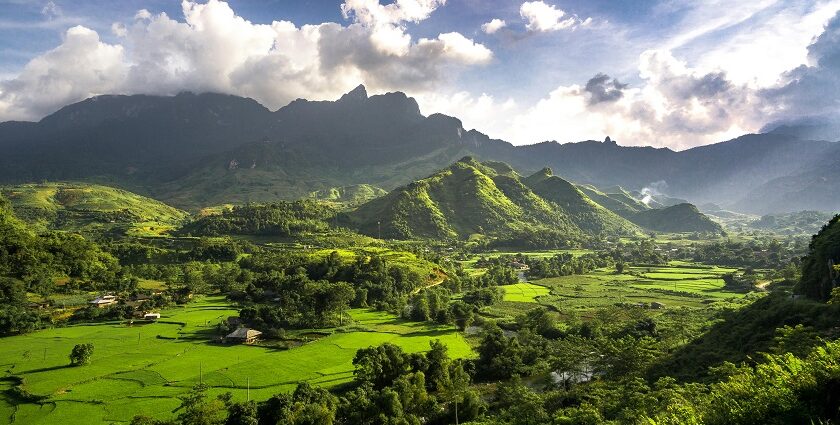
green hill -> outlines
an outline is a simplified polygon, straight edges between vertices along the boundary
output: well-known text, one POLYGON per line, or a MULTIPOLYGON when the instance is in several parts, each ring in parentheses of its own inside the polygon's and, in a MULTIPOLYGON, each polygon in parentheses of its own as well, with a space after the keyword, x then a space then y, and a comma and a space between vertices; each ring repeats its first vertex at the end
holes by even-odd
POLYGON ((225 209, 217 214, 208 214, 200 217, 186 224, 179 230, 180 234, 199 236, 243 235, 270 236, 280 236, 285 237, 307 233, 323 232, 329 228, 328 220, 335 216, 336 209, 327 204, 312 200, 290 201, 281 201, 265 204, 249 204, 225 209))
POLYGON ((465 239, 477 234, 525 245, 540 246, 558 244, 561 239, 571 241, 597 234, 632 234, 638 231, 636 226, 597 204, 564 180, 545 173, 523 178, 506 164, 498 162, 479 163, 468 156, 429 177, 395 190, 383 197, 364 204, 347 216, 349 222, 363 233, 398 239, 429 238, 446 238, 465 239))
POLYGON ((312 193, 312 198, 318 200, 357 205, 382 196, 386 195, 388 191, 375 186, 367 184, 352 185, 336 187, 316 191, 312 193))
POLYGON ((631 234, 638 231, 637 226, 613 212, 595 202, 577 187, 571 183, 553 174, 551 168, 546 168, 524 179, 524 183, 538 195, 544 199, 552 202, 561 207, 576 225, 587 233, 600 235, 611 234, 631 234))
POLYGON ((68 230, 90 235, 119 235, 152 236, 167 232, 178 226, 189 214, 154 200, 130 192, 101 185, 78 183, 43 183, 0 187, 0 193, 9 200, 16 215, 36 229, 43 230, 68 230))
POLYGON ((634 223, 644 228, 660 232, 713 232, 717 233, 722 232, 722 227, 700 212, 694 205, 688 203, 684 203, 669 207, 658 209, 652 209, 639 212, 628 218, 634 223))
POLYGON ((619 215, 626 218, 630 215, 645 210, 650 209, 650 207, 635 198, 628 192, 619 186, 615 186, 602 190, 590 185, 578 185, 577 188, 598 204, 619 215))

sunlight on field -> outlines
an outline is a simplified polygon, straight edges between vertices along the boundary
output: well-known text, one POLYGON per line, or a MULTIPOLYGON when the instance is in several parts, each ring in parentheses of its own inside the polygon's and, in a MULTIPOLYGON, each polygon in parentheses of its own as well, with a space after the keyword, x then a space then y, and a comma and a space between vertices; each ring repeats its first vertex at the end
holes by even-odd
POLYGON ((503 286, 501 287, 505 292, 503 301, 537 303, 537 297, 540 297, 549 294, 550 290, 546 287, 529 283, 518 283, 516 284, 503 286))
MULTIPOLYGON (((0 364, 13 376, 22 378, 21 388, 32 395, 45 397, 44 404, 22 404, 15 414, 15 423, 38 423, 87 424, 129 421, 136 413, 168 418, 179 403, 176 397, 201 381, 213 387, 211 393, 231 392, 236 400, 245 400, 249 386, 251 399, 265 399, 276 393, 292 390, 298 380, 331 387, 352 380, 352 359, 358 349, 389 342, 399 345, 408 352, 427 351, 431 340, 439 339, 447 345, 452 357, 472 357, 472 350, 463 337, 451 328, 403 321, 387 313, 358 309, 349 312, 357 327, 344 332, 337 331, 308 343, 286 350, 270 347, 235 345, 229 346, 209 343, 217 334, 216 325, 238 312, 221 297, 209 297, 183 307, 164 311, 161 320, 155 323, 130 326, 116 322, 51 329, 5 339, 0 349, 0 364), (92 342, 95 348, 91 364, 83 367, 68 367, 68 356, 74 344, 92 342)), ((0 398, 0 414, 9 419, 13 411, 7 400, 0 398)), ((0 389, 14 386, 15 380, 0 381, 0 389)))

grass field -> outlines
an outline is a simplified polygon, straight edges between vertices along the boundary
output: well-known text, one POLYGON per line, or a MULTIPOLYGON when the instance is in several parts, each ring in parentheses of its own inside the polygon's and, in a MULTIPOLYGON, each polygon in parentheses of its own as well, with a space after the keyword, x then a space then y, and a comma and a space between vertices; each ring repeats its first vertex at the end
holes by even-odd
POLYGON ((307 381, 318 385, 331 386, 349 381, 352 377, 352 359, 358 349, 387 342, 399 345, 409 352, 428 351, 430 340, 439 339, 448 345, 452 357, 469 357, 473 352, 463 337, 452 329, 402 321, 387 313, 364 310, 350 310, 356 326, 347 331, 335 330, 311 342, 286 350, 266 346, 220 345, 208 342, 217 334, 215 326, 227 317, 236 314, 236 310, 221 297, 207 297, 185 307, 166 310, 159 322, 134 326, 118 323, 73 326, 46 330, 23 336, 4 338, 0 350, 0 364, 5 372, 6 380, 0 380, 0 390, 17 385, 31 395, 44 398, 38 403, 15 403, 5 391, 0 398, 0 423, 30 424, 39 423, 86 424, 127 422, 138 413, 162 418, 171 417, 179 402, 176 397, 200 381, 211 386, 211 393, 232 392, 235 399, 244 400, 249 392, 252 399, 265 399, 276 393, 292 390, 297 381, 307 381), (75 344, 93 342, 95 349, 91 364, 83 367, 68 367, 68 355, 75 344))
POLYGON ((649 267, 628 267, 623 274, 616 274, 613 269, 599 269, 585 275, 577 275, 543 279, 535 282, 550 288, 551 294, 540 299, 541 303, 550 304, 558 308, 587 309, 620 303, 644 303, 659 302, 668 307, 700 307, 715 301, 741 298, 746 294, 725 289, 721 275, 737 271, 731 268, 697 265, 674 261, 665 266, 649 267))
POLYGON ((501 288, 505 290, 504 301, 513 302, 517 302, 536 303, 538 297, 544 296, 549 294, 549 289, 543 286, 537 285, 530 283, 517 283, 517 284, 502 286, 501 288))

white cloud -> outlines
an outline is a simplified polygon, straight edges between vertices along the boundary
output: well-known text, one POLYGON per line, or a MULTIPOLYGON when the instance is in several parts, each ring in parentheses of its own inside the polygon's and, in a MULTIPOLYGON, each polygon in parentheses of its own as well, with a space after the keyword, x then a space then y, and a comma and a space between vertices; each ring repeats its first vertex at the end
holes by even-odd
POLYGON ((684 148, 728 139, 755 129, 763 123, 756 93, 747 87, 734 84, 722 73, 701 73, 675 58, 667 51, 647 51, 639 58, 642 83, 639 87, 630 88, 602 74, 594 76, 586 86, 578 85, 560 86, 532 105, 519 105, 510 100, 501 102, 486 94, 476 97, 460 92, 450 96, 425 97, 418 100, 424 112, 441 112, 461 117, 467 128, 475 127, 495 138, 501 138, 516 144, 529 144, 553 139, 562 143, 591 139, 599 140, 609 136, 625 145, 648 145, 684 148))
POLYGON ((499 19, 493 19, 488 22, 481 25, 482 31, 488 34, 493 34, 502 28, 506 27, 507 23, 503 20, 499 19))
POLYGON ((101 93, 119 93, 128 71, 124 56, 124 49, 120 46, 103 43, 96 32, 80 26, 67 29, 62 45, 30 61, 16 78, 0 82, 0 116, 3 120, 32 118, 35 111, 49 111, 59 106, 101 93))
POLYGON ((210 0, 205 3, 182 1, 183 21, 178 21, 166 15, 140 10, 131 24, 114 23, 110 30, 122 40, 114 45, 103 43, 95 31, 82 27, 71 28, 60 47, 30 61, 17 77, 0 82, 0 119, 36 119, 66 104, 97 94, 120 93, 173 94, 184 90, 222 92, 252 97, 271 108, 277 108, 297 98, 333 99, 363 82, 372 93, 398 89, 421 94, 451 79, 455 68, 487 64, 494 55, 487 47, 453 31, 414 41, 405 28, 405 23, 422 21, 443 4, 444 0, 401 0, 385 5, 369 0, 349 0, 342 5, 342 12, 352 21, 347 25, 332 23, 298 26, 288 21, 276 21, 269 24, 255 24, 239 16, 224 1, 210 0))
POLYGON ((520 15, 526 22, 526 28, 531 31, 540 32, 546 32, 572 28, 579 24, 583 24, 588 25, 592 22, 590 17, 582 21, 576 16, 570 16, 564 11, 540 0, 538 1, 532 1, 523 3, 520 7, 520 15))
POLYGON ((443 51, 443 56, 465 64, 484 64, 490 61, 493 56, 492 51, 481 44, 467 38, 461 34, 456 32, 439 34, 437 41, 422 39, 418 42, 418 46, 422 46, 426 44, 435 44, 440 43, 440 47, 443 51))
POLYGON ((694 67, 707 70, 724 69, 732 81, 754 87, 770 86, 778 82, 780 74, 807 62, 807 45, 823 31, 824 26, 840 7, 840 0, 820 0, 804 2, 781 3, 774 0, 759 0, 735 3, 723 1, 698 3, 687 13, 676 34, 662 44, 662 49, 687 52, 697 51, 694 67))

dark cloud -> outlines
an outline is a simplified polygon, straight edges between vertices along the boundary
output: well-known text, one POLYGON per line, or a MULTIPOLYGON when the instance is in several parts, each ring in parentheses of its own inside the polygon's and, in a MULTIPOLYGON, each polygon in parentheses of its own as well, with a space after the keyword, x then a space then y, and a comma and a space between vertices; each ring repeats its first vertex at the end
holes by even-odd
POLYGON ((624 94, 623 90, 627 88, 627 84, 622 84, 616 79, 612 79, 607 75, 603 73, 599 73, 587 82, 584 90, 590 94, 588 102, 593 105, 605 102, 614 102, 622 98, 624 94))
POLYGON ((824 32, 808 47, 808 54, 812 65, 802 65, 784 74, 782 85, 775 88, 762 90, 759 95, 770 105, 776 105, 776 110, 771 115, 770 126, 786 125, 815 127, 816 122, 836 122, 840 114, 840 11, 826 25, 824 32))

